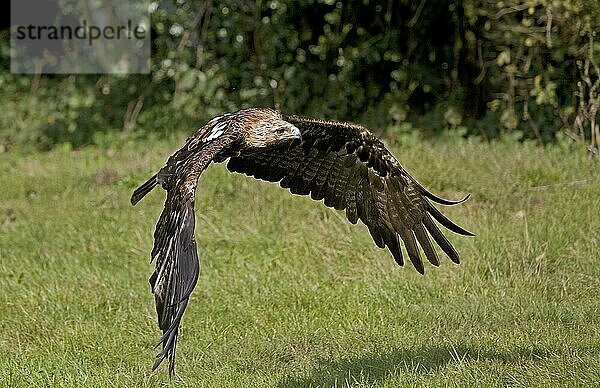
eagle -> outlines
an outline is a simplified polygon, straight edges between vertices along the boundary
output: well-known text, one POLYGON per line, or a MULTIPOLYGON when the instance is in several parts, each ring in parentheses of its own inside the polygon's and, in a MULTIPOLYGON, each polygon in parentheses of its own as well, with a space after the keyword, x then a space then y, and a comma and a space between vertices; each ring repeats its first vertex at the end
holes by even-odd
POLYGON ((363 126, 350 123, 324 120, 284 114, 271 108, 248 108, 215 117, 186 139, 182 147, 169 157, 165 165, 147 181, 135 190, 131 198, 132 205, 136 204, 158 184, 167 192, 164 208, 156 225, 151 260, 155 260, 155 269, 149 280, 155 299, 159 326, 163 334, 156 346, 163 346, 153 365, 153 371, 168 357, 170 376, 174 373, 177 342, 180 323, 199 274, 199 265, 194 234, 195 223, 194 206, 197 182, 203 171, 213 162, 227 162, 228 170, 271 182, 277 182, 293 194, 306 195, 317 201, 324 200, 325 206, 345 211, 348 221, 355 225, 359 220, 366 225, 375 244, 381 248, 387 247, 400 267, 404 264, 401 242, 411 263, 420 274, 425 273, 421 252, 434 267, 440 264, 432 239, 454 263, 459 263, 459 254, 441 231, 437 223, 456 233, 469 236, 474 235, 448 219, 433 204, 454 205, 465 201, 470 195, 456 202, 441 198, 428 191, 405 170, 379 139, 363 126))

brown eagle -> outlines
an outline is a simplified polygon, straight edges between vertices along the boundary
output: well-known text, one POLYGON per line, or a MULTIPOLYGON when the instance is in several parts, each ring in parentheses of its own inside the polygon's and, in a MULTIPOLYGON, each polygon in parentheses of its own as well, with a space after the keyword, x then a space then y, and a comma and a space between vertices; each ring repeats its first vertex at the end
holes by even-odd
POLYGON ((402 267, 404 261, 400 241, 402 240, 408 257, 418 272, 424 273, 419 244, 428 261, 435 266, 439 266, 439 259, 430 236, 453 262, 459 263, 459 255, 438 227, 434 219, 447 229, 462 235, 474 235, 448 219, 432 204, 453 205, 465 201, 449 201, 432 194, 411 177, 382 143, 365 128, 355 124, 306 118, 293 115, 288 116, 269 108, 251 108, 215 117, 189 137, 183 146, 168 159, 164 167, 133 193, 131 200, 133 206, 159 183, 167 193, 164 208, 156 226, 151 257, 156 260, 155 270, 149 280, 155 297, 159 324, 163 334, 157 346, 162 344, 162 351, 157 355, 153 370, 168 356, 169 360, 169 373, 173 374, 179 326, 191 293, 198 279, 199 266, 194 235, 194 199, 198 178, 211 162, 222 162, 228 159, 228 170, 279 184, 294 194, 309 195, 315 200, 324 200, 324 205, 340 210, 345 209, 348 220, 355 225, 360 219, 367 227, 376 245, 381 248, 388 247, 396 262, 402 267))

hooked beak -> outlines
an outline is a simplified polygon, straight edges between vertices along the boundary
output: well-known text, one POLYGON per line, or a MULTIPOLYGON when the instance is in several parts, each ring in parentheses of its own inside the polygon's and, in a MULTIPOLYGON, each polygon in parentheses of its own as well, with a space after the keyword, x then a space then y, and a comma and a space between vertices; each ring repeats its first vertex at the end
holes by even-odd
POLYGON ((293 134, 295 139, 301 140, 302 138, 301 132, 300 131, 297 127, 293 126, 293 134))
POLYGON ((302 135, 299 129, 296 127, 292 125, 293 129, 292 135, 293 133, 293 139, 290 145, 290 149, 295 147, 299 145, 302 141, 302 135))

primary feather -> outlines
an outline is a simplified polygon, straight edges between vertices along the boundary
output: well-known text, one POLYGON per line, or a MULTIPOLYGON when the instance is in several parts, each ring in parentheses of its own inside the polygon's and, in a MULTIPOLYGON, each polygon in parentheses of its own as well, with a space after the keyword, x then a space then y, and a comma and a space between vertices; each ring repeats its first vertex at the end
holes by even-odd
POLYGON ((294 194, 309 195, 315 200, 323 200, 326 206, 345 211, 349 221, 354 224, 360 219, 367 227, 376 245, 382 248, 387 247, 398 264, 403 266, 402 241, 408 258, 420 274, 424 272, 420 246, 427 260, 435 266, 439 265, 439 259, 431 238, 453 262, 459 263, 459 255, 432 219, 454 232, 464 235, 473 235, 450 220, 431 204, 453 205, 465 201, 449 201, 436 196, 425 189, 408 174, 383 144, 365 128, 355 124, 306 118, 293 115, 287 116, 269 108, 250 108, 216 117, 188 138, 182 148, 170 157, 164 167, 133 193, 131 201, 134 205, 159 184, 168 192, 164 208, 155 229, 152 256, 156 261, 155 270, 150 280, 155 297, 159 324, 164 334, 159 342, 163 348, 157 357, 153 369, 157 368, 164 358, 169 358, 169 371, 173 374, 179 325, 190 295, 198 280, 198 259, 194 237, 194 198, 198 178, 212 161, 221 162, 228 159, 227 169, 272 182, 277 182, 294 194))

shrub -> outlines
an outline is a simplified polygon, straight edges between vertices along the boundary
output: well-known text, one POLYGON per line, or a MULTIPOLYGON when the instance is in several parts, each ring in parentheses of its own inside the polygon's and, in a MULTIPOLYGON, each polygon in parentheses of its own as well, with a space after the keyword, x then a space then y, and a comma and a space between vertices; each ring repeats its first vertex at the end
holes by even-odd
MULTIPOLYGON (((600 142, 598 111, 600 86, 598 28, 600 17, 600 3, 577 0, 506 0, 498 2, 464 0, 443 4, 425 1, 409 2, 304 0, 291 2, 273 0, 261 2, 184 0, 153 3, 152 24, 153 59, 151 75, 112 76, 108 75, 31 76, 3 73, 0 78, 6 113, 1 117, 0 142, 4 148, 31 143, 44 149, 65 141, 77 146, 92 143, 96 133, 141 131, 164 133, 175 128, 192 129, 213 115, 247 106, 273 106, 288 112, 362 122, 376 129, 390 128, 393 133, 418 130, 431 135, 447 129, 491 139, 508 132, 513 137, 551 143, 559 131, 596 151, 600 142)), ((8 34, 0 41, 1 65, 8 69, 8 34)))

